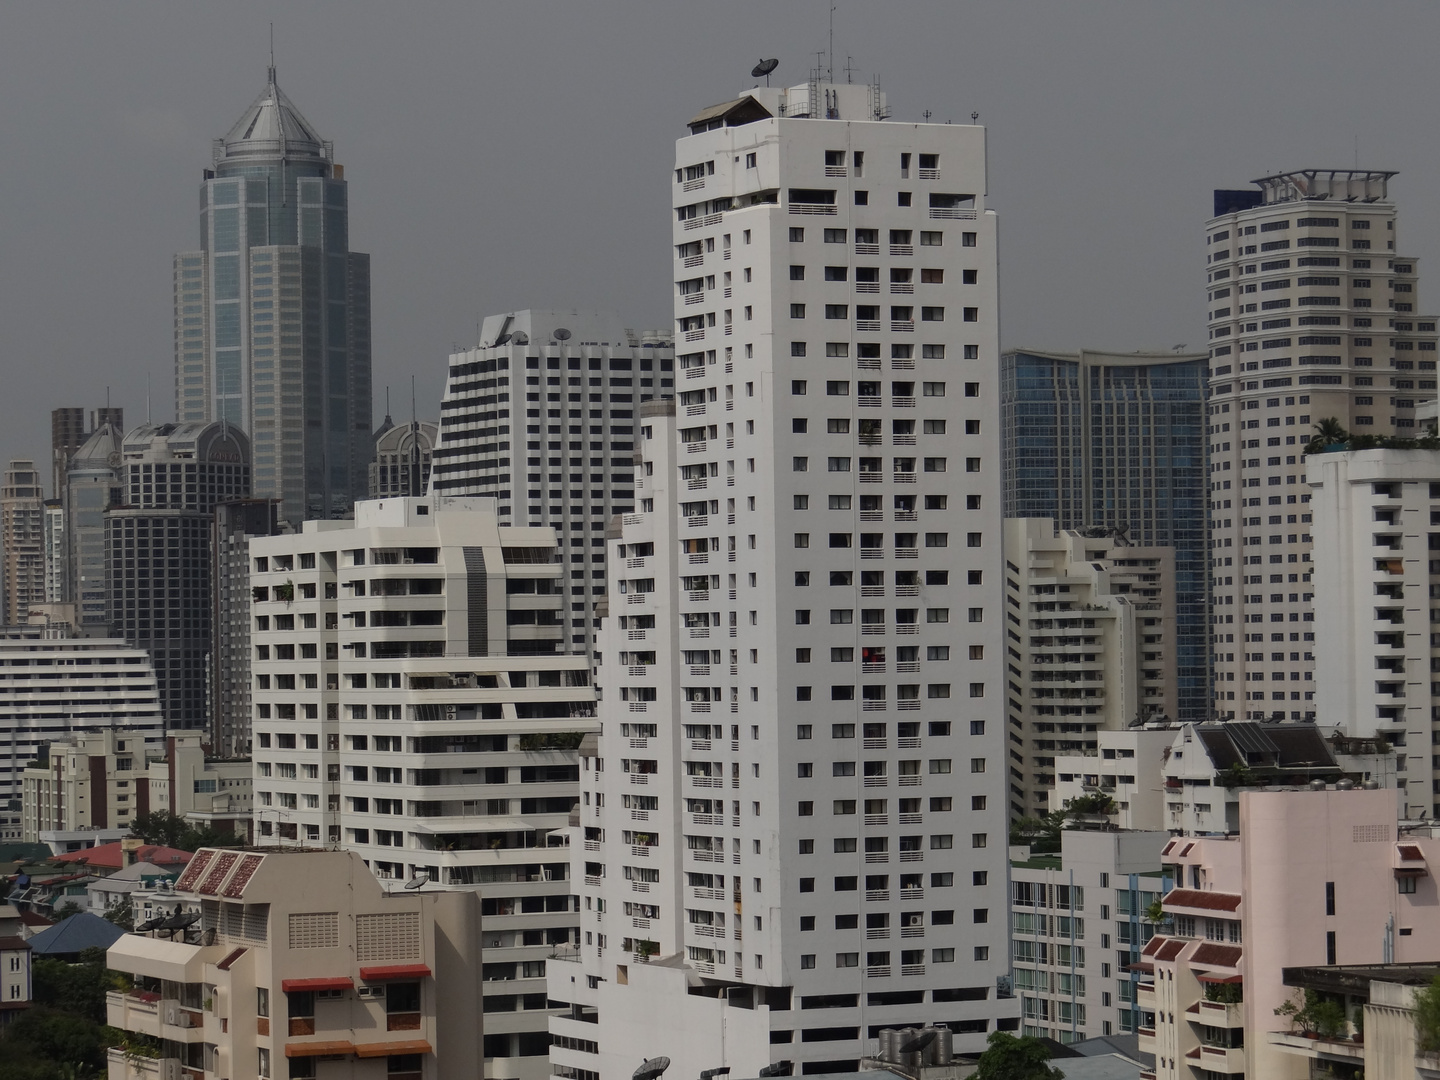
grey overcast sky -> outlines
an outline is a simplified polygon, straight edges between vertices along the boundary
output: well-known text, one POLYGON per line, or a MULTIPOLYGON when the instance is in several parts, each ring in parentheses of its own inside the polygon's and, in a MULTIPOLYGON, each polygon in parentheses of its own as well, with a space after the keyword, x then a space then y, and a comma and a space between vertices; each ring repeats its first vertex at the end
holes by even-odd
MULTIPOLYGON (((776 82, 801 82, 827 42, 827 0, 425 2, 25 3, 0 4, 0 457, 47 457, 51 408, 103 403, 107 385, 131 422, 144 419, 149 374, 155 419, 173 418, 170 255, 198 244, 197 184, 211 148, 263 87, 269 20, 274 20, 279 84, 336 150, 351 186, 351 246, 372 254, 376 418, 391 385, 397 415, 408 413, 408 376, 416 375, 420 414, 435 417, 451 344, 473 342, 482 314, 533 305, 612 308, 634 327, 666 325, 670 316, 669 167, 686 118, 746 87, 758 57, 779 57, 776 82)), ((1249 2, 835 0, 835 70, 853 56, 856 82, 879 75, 895 118, 966 121, 974 109, 989 129, 990 204, 1001 216, 1003 343, 1062 349, 1204 347, 1203 231, 1214 187, 1241 187, 1267 171, 1355 165, 1399 170, 1400 250, 1430 266, 1440 240, 1435 108, 1440 5, 1426 2, 1249 2)))

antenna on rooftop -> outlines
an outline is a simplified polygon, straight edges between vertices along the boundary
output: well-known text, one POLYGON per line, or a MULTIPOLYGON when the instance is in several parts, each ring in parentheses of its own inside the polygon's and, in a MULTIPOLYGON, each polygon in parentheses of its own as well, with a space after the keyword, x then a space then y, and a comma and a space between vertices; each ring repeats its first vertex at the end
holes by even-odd
POLYGON ((571 331, 562 327, 553 331, 552 336, 554 339, 562 342, 567 340, 572 336, 571 331))
POLYGON ((767 88, 769 85, 769 74, 774 71, 778 65, 778 58, 766 59, 762 58, 752 70, 751 74, 752 78, 759 78, 763 76, 766 80, 767 88))
POLYGON ((833 46, 834 16, 836 9, 836 5, 832 2, 829 6, 829 44, 827 60, 827 81, 833 82, 833 46))
POLYGON ((269 60, 268 74, 270 82, 275 82, 276 74, 274 52, 274 35, 273 20, 269 24, 269 35, 270 39, 269 60))

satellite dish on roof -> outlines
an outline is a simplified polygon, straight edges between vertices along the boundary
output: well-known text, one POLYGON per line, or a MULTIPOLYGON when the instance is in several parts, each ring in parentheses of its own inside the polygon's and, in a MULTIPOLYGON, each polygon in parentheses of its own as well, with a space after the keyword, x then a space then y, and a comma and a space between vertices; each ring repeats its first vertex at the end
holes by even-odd
POLYGON ((762 58, 752 70, 751 75, 754 78, 766 77, 768 87, 768 76, 778 67, 778 58, 766 59, 762 58))
POLYGON ((165 922, 168 917, 164 916, 158 916, 148 920, 136 927, 136 933, 146 933, 158 929, 165 922))
POLYGON ((899 1052, 905 1054, 918 1053, 922 1051, 934 1041, 937 1033, 933 1028, 905 1043, 899 1048, 899 1052))
POLYGON ((526 345, 529 341, 528 334, 522 331, 517 331, 511 335, 510 339, 513 344, 520 345, 526 345))
POLYGON ((512 335, 508 334, 500 334, 495 340, 492 347, 498 347, 508 343, 511 339, 512 335))
POLYGON ((773 1077, 788 1076, 792 1075, 793 1062, 787 1059, 767 1065, 759 1071, 758 1077, 773 1077))
POLYGON ((568 329, 562 327, 554 330, 552 334, 553 338, 560 341, 567 341, 572 335, 568 329))
POLYGON ((658 1080, 671 1064, 669 1057, 660 1056, 645 1060, 632 1074, 632 1080, 658 1080))
POLYGON ((414 876, 408 881, 404 883, 403 888, 412 891, 421 889, 431 881, 427 873, 422 873, 414 876))

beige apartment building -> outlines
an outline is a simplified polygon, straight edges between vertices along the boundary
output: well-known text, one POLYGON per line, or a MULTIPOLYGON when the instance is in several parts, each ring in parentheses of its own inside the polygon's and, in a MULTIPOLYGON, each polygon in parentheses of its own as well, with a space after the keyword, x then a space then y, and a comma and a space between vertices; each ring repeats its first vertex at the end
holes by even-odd
POLYGON ((201 915, 187 928, 160 927, 123 936, 108 950, 108 967, 133 979, 133 988, 107 994, 108 1023, 130 1035, 131 1050, 109 1050, 109 1080, 244 1080, 293 1077, 358 1080, 471 1080, 482 1072, 480 901, 477 893, 412 890, 386 893, 356 853, 342 851, 245 851, 201 849, 176 884, 177 903, 199 905, 201 915))
POLYGON ((1050 795, 1056 784, 1056 755, 1094 754, 1100 731, 1122 731, 1137 723, 1177 715, 1174 549, 1167 546, 1134 546, 1110 531, 1057 530, 1049 518, 1014 518, 1005 520, 1007 697, 1010 807, 1014 816, 1039 816, 1062 805, 1050 795))

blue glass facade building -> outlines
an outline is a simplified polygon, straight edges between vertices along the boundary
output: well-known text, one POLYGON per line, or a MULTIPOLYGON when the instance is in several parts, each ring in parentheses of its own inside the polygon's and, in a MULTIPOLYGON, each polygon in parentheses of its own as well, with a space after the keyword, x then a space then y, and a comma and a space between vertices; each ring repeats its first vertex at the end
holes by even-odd
POLYGON ((1175 547, 1177 619, 1176 640, 1179 721, 1200 721, 1210 715, 1210 675, 1208 629, 1205 413, 1207 362, 1206 354, 1110 354, 1086 351, 1068 355, 1016 350, 1003 353, 1001 389, 1005 517, 1053 517, 1062 529, 1124 529, 1132 543, 1175 547))
POLYGON ((356 499, 366 497, 371 446, 370 256, 349 250, 347 185, 329 142, 323 142, 277 85, 272 67, 264 90, 224 138, 215 140, 212 167, 205 170, 200 192, 200 249, 174 257, 176 416, 180 422, 228 421, 252 436, 255 496, 280 500, 280 516, 296 524, 307 518, 345 517, 356 499))

